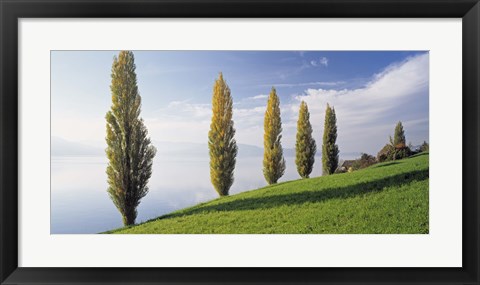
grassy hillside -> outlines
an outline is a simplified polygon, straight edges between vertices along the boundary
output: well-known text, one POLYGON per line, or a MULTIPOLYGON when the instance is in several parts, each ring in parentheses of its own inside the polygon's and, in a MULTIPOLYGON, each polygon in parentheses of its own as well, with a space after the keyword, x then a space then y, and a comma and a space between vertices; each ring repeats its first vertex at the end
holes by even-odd
POLYGON ((407 159, 379 164, 355 172, 286 182, 239 194, 221 198, 189 208, 183 209, 136 226, 114 230, 108 233, 135 234, 188 233, 196 234, 211 233, 221 234, 262 233, 292 234, 297 233, 311 234, 316 233, 330 234, 383 233, 428 233, 429 225, 429 176, 428 153, 424 153, 407 159))

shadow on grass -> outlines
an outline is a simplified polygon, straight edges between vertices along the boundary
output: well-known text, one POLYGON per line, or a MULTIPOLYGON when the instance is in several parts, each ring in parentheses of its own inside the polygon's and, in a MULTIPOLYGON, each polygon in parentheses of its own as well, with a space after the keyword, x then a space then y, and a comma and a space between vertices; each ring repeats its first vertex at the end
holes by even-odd
POLYGON ((344 187, 336 188, 331 188, 315 191, 316 189, 305 190, 306 192, 278 195, 264 197, 240 199, 215 205, 207 205, 185 211, 181 213, 173 213, 161 217, 158 219, 165 219, 202 213, 229 211, 245 210, 266 209, 278 207, 284 205, 288 205, 303 204, 307 202, 314 203, 320 202, 331 199, 340 198, 348 198, 372 192, 377 192, 382 190, 386 187, 405 185, 414 181, 422 181, 428 179, 429 174, 428 170, 414 171, 395 175, 372 181, 344 187))
POLYGON ((371 168, 377 168, 386 167, 388 166, 400 164, 399 162, 393 161, 391 162, 386 163, 379 165, 374 166, 371 168))
POLYGON ((399 163, 399 161, 393 161, 386 163, 380 165, 372 166, 372 168, 377 168, 389 166, 398 164, 402 163, 403 160, 417 157, 426 155, 430 155, 429 154, 428 152, 422 152, 408 157, 404 159, 401 159, 399 163))
POLYGON ((411 156, 409 158, 419 157, 420 156, 429 155, 429 152, 420 152, 422 153, 418 153, 411 156))

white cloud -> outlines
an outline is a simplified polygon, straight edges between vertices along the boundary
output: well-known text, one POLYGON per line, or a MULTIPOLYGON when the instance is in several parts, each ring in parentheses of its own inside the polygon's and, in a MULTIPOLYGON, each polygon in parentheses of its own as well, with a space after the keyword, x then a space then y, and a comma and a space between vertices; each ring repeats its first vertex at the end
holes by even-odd
POLYGON ((296 67, 296 68, 280 71, 277 72, 278 77, 283 80, 291 76, 299 74, 301 72, 306 69, 311 67, 311 65, 306 61, 302 61, 302 64, 296 67))
MULTIPOLYGON (((164 108, 155 112, 157 116, 150 118, 145 118, 145 123, 153 140, 160 141, 185 142, 206 142, 211 121, 211 104, 202 104, 190 103, 188 99, 183 101, 172 101, 164 108)), ((238 143, 249 144, 261 146, 263 142, 263 118, 266 107, 264 103, 258 102, 259 106, 247 107, 234 107, 233 112, 234 127, 236 128, 236 139, 238 143)), ((262 95, 255 96, 253 97, 265 98, 269 95, 262 95)))
POLYGON ((329 62, 328 58, 324 57, 322 57, 317 60, 312 60, 311 59, 310 64, 315 67, 319 66, 323 66, 327 67, 328 66, 328 62, 329 62))
POLYGON ((211 105, 209 104, 190 103, 189 104, 190 100, 185 100, 181 101, 173 101, 168 104, 166 108, 163 108, 157 112, 161 116, 176 117, 183 118, 188 117, 192 117, 196 119, 203 119, 207 118, 211 116, 211 105))
POLYGON ((321 65, 328 66, 328 59, 325 57, 321 57, 323 58, 320 58, 319 62, 321 65))
POLYGON ((428 111, 429 61, 429 54, 423 54, 392 65, 373 77, 372 81, 363 88, 351 90, 339 90, 307 89, 305 93, 296 97, 297 102, 304 101, 308 104, 316 138, 320 140, 323 129, 324 114, 327 102, 336 109, 338 132, 338 143, 341 150, 349 151, 367 151, 375 154, 387 141, 388 135, 392 134, 396 121, 403 121, 406 128, 407 141, 411 140, 414 144, 428 139, 428 111), (423 133, 417 130, 424 128, 423 133))
POLYGON ((167 108, 173 108, 171 107, 179 106, 187 104, 190 100, 184 100, 180 101, 171 101, 170 104, 169 102, 167 106, 169 107, 167 108))
MULTIPOLYGON (((314 129, 314 135, 320 147, 323 132, 324 114, 327 102, 334 107, 337 115, 338 135, 337 142, 342 152, 367 152, 374 154, 387 142, 388 136, 392 134, 396 121, 402 121, 406 130, 407 140, 416 144, 428 139, 428 61, 428 54, 423 54, 390 66, 380 73, 373 75, 372 79, 364 88, 354 89, 332 90, 309 88, 289 102, 282 102, 281 109, 283 133, 282 143, 284 147, 293 148, 295 143, 296 124, 300 102, 303 100, 307 102, 311 115, 310 119, 314 129)), ((162 115, 154 120, 146 121, 153 139, 159 140, 201 142, 206 141, 211 118, 211 104, 193 104, 187 101, 177 101, 170 103, 162 115)), ((244 107, 240 104, 236 104, 233 111, 233 118, 235 123, 237 143, 263 146, 263 125, 265 105, 260 99, 265 99, 269 95, 261 94, 245 99, 253 101, 253 106, 244 107)))
POLYGON ((166 107, 156 111, 155 113, 155 117, 145 117, 144 120, 152 140, 161 141, 184 142, 206 142, 211 116, 211 104, 190 103, 190 100, 184 100, 182 101, 171 101, 166 107))
POLYGON ((247 99, 257 100, 261 99, 265 99, 269 97, 269 95, 263 94, 259 94, 261 95, 257 95, 252 97, 248 97, 247 99))
MULTIPOLYGON (((211 120, 211 104, 206 104, 190 103, 188 99, 183 101, 172 101, 164 108, 157 110, 155 118, 145 118, 145 123, 153 140, 161 141, 184 142, 206 142, 211 120)), ((236 135, 237 142, 257 145, 261 145, 263 136, 263 118, 266 107, 262 105, 249 108, 242 108, 234 107, 233 112, 234 125, 237 130, 236 135)), ((265 98, 262 95, 253 97, 265 98)))
POLYGON ((170 117, 164 116, 160 118, 150 119, 145 119, 146 126, 153 141, 185 142, 204 143, 206 142, 209 129, 209 120, 204 120, 198 121, 192 118, 184 119, 177 117, 170 117))
POLYGON ((314 82, 310 82, 290 83, 285 83, 269 84, 265 84, 259 85, 263 87, 265 86, 284 87, 288 87, 317 86, 329 86, 334 87, 332 86, 337 86, 347 83, 344 81, 318 81, 314 82))
MULTIPOLYGON (((295 143, 296 125, 299 105, 302 100, 307 102, 311 115, 310 119, 314 130, 314 136, 320 149, 322 138, 325 108, 327 103, 334 106, 337 115, 338 137, 337 141, 341 152, 365 152, 375 154, 388 141, 388 136, 392 135, 396 121, 402 121, 406 131, 407 140, 417 145, 428 138, 428 128, 429 58, 428 53, 409 58, 402 62, 391 65, 378 74, 373 75, 371 81, 362 88, 355 89, 329 90, 321 88, 308 88, 301 94, 296 95, 289 101, 285 98, 281 103, 281 109, 283 133, 282 143, 285 148, 293 148, 295 143)), ((146 126, 152 139, 156 141, 191 142, 206 142, 211 121, 211 104, 193 103, 189 100, 169 102, 166 107, 156 111, 149 116, 144 116, 146 126)), ((236 130, 236 138, 239 143, 263 146, 263 122, 266 102, 261 101, 269 96, 263 93, 244 100, 246 104, 234 104, 233 116, 236 130)), ((105 118, 94 118, 90 121, 65 117, 61 120, 52 120, 52 134, 61 136, 67 139, 80 141, 88 139, 96 140, 102 143, 105 135, 105 118)), ((325 82, 310 82, 320 85, 330 86, 325 82)), ((302 86, 310 87, 305 83, 296 83, 302 86)))
POLYGON ((263 145, 263 123, 266 107, 265 103, 260 106, 249 108, 233 108, 233 115, 234 125, 236 129, 236 139, 238 143, 254 145, 261 146, 263 145))

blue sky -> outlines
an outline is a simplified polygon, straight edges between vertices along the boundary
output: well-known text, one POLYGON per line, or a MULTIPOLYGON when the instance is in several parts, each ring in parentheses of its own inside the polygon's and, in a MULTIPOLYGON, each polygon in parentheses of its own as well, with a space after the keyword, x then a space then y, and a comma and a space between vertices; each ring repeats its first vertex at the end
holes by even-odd
MULTIPOLYGON (((335 107, 338 121, 338 143, 341 152, 366 152, 374 154, 388 141, 397 121, 403 121, 407 140, 416 145, 428 140, 429 108, 429 52, 415 51, 134 51, 139 89, 142 100, 142 114, 153 141, 206 143, 211 114, 210 104, 214 79, 222 72, 231 90, 234 101, 234 116, 237 142, 241 143, 262 146, 263 142, 263 117, 268 93, 274 85, 281 100, 284 147, 293 148, 295 142, 296 123, 300 101, 305 100, 309 106, 315 139, 320 146, 322 137, 324 112, 327 103, 335 107)), ((52 136, 104 148, 105 126, 104 117, 110 106, 110 76, 112 61, 118 51, 51 51, 52 136)))

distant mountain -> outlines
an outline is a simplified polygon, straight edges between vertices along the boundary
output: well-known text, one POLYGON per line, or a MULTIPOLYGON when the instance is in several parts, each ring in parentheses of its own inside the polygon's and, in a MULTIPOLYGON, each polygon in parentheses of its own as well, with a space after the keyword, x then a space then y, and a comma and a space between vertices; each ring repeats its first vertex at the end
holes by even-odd
MULTIPOLYGON (((186 158, 190 157, 197 158, 209 158, 208 144, 206 143, 174 142, 160 141, 153 141, 152 143, 157 149, 157 156, 166 156, 170 157, 175 156, 186 158)), ((52 136, 51 141, 51 156, 104 156, 105 152, 103 148, 75 142, 69 141, 59 137, 52 136)), ((263 147, 245 144, 237 144, 238 148, 238 158, 256 157, 263 156, 263 147)), ((360 153, 354 152, 344 153, 340 152, 340 159, 351 159, 360 157, 360 153)), ((295 148, 284 148, 283 151, 285 157, 295 157, 295 148)), ((321 149, 317 151, 317 157, 321 157, 321 149)))
POLYGON ((254 157, 263 156, 263 152, 264 152, 263 148, 251 145, 245 144, 237 144, 238 148, 238 156, 241 157, 254 157))
POLYGON ((348 160, 357 159, 355 158, 360 158, 361 154, 361 152, 342 152, 340 150, 339 158, 340 156, 340 159, 348 160))
POLYGON ((92 156, 105 155, 104 149, 80 143, 72 142, 59 137, 51 136, 51 155, 54 156, 92 156))
MULTIPOLYGON (((194 157, 209 157, 208 143, 196 143, 178 142, 174 142, 154 141, 153 144, 157 149, 157 155, 174 155, 194 157)), ((237 144, 238 148, 238 157, 250 157, 263 156, 263 148, 251 145, 245 144, 237 144)))
MULTIPOLYGON (((157 154, 173 154, 195 156, 208 156, 208 147, 207 143, 200 143, 168 142, 154 141, 153 143, 157 149, 157 154)), ((241 144, 237 144, 238 148, 238 157, 254 157, 263 156, 263 147, 256 146, 247 144, 241 144)), ((295 150, 288 148, 284 148, 284 155, 289 157, 295 155, 295 150)))
POLYGON ((191 158, 204 157, 208 157, 208 149, 206 144, 197 143, 179 142, 154 141, 152 142, 153 146, 157 149, 157 153, 156 157, 177 157, 186 158, 193 157, 191 158))

